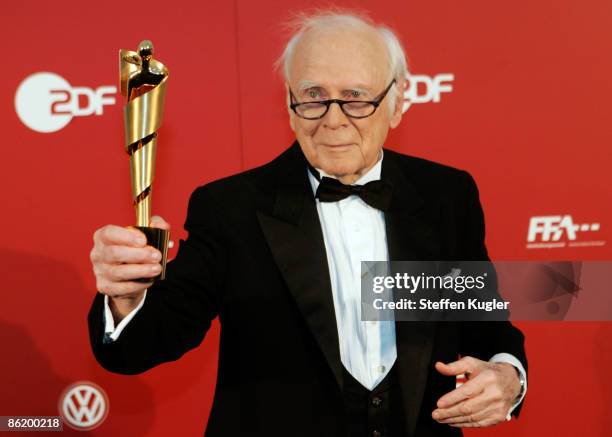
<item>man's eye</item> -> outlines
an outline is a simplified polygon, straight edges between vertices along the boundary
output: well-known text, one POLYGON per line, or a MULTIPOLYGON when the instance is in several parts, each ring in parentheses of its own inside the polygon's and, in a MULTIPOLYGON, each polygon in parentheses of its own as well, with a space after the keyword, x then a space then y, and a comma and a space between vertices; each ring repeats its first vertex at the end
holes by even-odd
POLYGON ((308 97, 311 98, 315 98, 319 97, 319 92, 316 90, 309 90, 308 93, 308 97))
POLYGON ((361 96, 361 95, 360 91, 358 91, 354 90, 350 92, 350 97, 353 98, 357 98, 361 96))

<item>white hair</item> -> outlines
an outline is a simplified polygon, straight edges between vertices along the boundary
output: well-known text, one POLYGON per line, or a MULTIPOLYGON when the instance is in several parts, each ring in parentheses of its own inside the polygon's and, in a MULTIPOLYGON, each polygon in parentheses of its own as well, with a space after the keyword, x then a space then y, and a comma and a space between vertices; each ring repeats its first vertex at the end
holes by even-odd
POLYGON ((400 94, 408 73, 407 62, 403 48, 396 34, 388 27, 376 24, 365 14, 352 12, 341 12, 333 10, 324 10, 309 14, 300 14, 287 25, 294 31, 276 63, 277 67, 282 67, 282 72, 285 79, 289 83, 289 73, 291 62, 295 53, 295 49, 304 34, 313 30, 323 30, 343 28, 352 29, 374 29, 381 38, 387 51, 389 77, 387 83, 394 79, 397 83, 389 90, 388 97, 389 107, 392 112, 400 94))

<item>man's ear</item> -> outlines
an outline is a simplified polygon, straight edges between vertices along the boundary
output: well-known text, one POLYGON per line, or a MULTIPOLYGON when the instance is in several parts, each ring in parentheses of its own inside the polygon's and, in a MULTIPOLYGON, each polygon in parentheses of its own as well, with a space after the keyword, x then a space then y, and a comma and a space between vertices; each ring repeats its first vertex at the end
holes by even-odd
POLYGON ((395 129, 400 123, 402 118, 403 112, 403 103, 404 105, 403 92, 406 81, 402 80, 393 85, 396 87, 396 97, 395 101, 394 110, 390 118, 390 128, 395 129))
POLYGON ((289 121, 291 129, 295 132, 295 119, 294 117, 295 115, 289 106, 291 101, 290 98, 289 84, 285 81, 286 98, 286 102, 287 108, 289 115, 289 121))

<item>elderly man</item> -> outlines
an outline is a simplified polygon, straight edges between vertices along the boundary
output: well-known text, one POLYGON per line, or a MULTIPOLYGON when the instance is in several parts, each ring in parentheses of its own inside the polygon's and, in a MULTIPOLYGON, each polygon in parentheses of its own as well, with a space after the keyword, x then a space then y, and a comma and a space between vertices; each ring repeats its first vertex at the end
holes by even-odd
MULTIPOLYGON (((461 427, 490 426, 517 414, 525 390, 526 364, 522 334, 508 322, 469 323, 449 322, 364 322, 360 320, 360 260, 487 260, 483 217, 475 184, 467 172, 382 149, 389 129, 400 125, 406 60, 394 33, 357 16, 328 13, 304 18, 282 55, 291 125, 298 140, 270 164, 197 188, 190 199, 185 227, 188 232, 162 283, 135 283, 134 278, 155 277, 160 271, 160 254, 149 246, 137 230, 109 225, 96 231, 91 256, 99 290, 89 315, 90 338, 96 358, 107 370, 127 374, 140 373, 163 362, 175 360, 201 343, 214 317, 220 317, 221 337, 217 385, 206 436, 430 436, 461 435, 461 427), (466 373, 469 381, 455 389, 456 375, 466 373)), ((157 216, 153 225, 168 228, 168 224, 157 216)))

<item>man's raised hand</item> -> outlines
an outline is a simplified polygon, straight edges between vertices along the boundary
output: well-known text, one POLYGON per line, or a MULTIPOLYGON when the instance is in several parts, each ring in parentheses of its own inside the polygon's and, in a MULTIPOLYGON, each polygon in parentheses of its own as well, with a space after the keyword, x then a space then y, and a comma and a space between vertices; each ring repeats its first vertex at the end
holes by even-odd
MULTIPOLYGON (((138 305, 146 289, 152 285, 152 279, 161 272, 161 251, 146 245, 146 236, 135 228, 112 225, 107 225, 95 231, 93 238, 94 244, 90 254, 98 291, 110 297, 112 301, 111 308, 115 317, 119 319, 123 317, 138 305), (136 282, 135 279, 151 278, 151 282, 136 282)), ((153 216, 150 226, 165 229, 170 229, 170 225, 162 218, 158 216, 153 216)))

